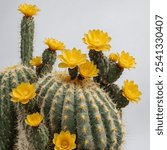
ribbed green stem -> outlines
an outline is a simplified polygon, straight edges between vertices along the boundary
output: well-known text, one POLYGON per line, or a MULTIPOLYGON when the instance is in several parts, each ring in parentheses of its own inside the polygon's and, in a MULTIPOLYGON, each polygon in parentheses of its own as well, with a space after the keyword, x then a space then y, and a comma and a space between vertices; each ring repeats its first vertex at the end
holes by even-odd
POLYGON ((30 66, 30 60, 32 59, 33 55, 33 47, 34 31, 34 21, 33 17, 26 17, 24 16, 21 23, 21 61, 23 65, 30 66))
POLYGON ((123 71, 123 69, 119 67, 117 63, 110 61, 106 56, 105 57, 101 51, 99 52, 92 50, 90 50, 89 53, 90 60, 94 62, 95 65, 97 65, 97 67, 100 71, 99 72, 99 76, 94 78, 96 82, 100 82, 102 81, 104 83, 112 83, 116 81, 121 75, 123 71))
POLYGON ((53 145, 52 141, 54 133, 60 133, 61 130, 67 131, 68 129, 72 134, 76 134, 77 138, 76 141, 77 149, 85 149, 89 150, 102 149, 108 149, 119 150, 122 144, 123 138, 123 131, 120 116, 115 107, 115 105, 104 91, 99 88, 94 82, 90 81, 67 81, 66 77, 62 78, 55 74, 56 75, 49 75, 41 80, 37 89, 38 95, 36 100, 41 108, 41 114, 45 117, 44 123, 49 127, 50 135, 50 141, 52 149, 54 145, 53 145))
POLYGON ((1 72, 0 87, 0 150, 4 150, 13 149, 13 145, 14 146, 17 139, 17 129, 16 131, 17 123, 17 117, 15 103, 11 102, 11 98, 9 94, 12 90, 14 88, 19 84, 22 82, 32 82, 36 81, 36 77, 35 74, 32 69, 26 67, 18 66, 17 67, 7 71, 1 72))
POLYGON ((41 77, 51 72, 52 72, 53 66, 56 60, 56 51, 52 51, 52 50, 47 49, 43 52, 42 57, 42 64, 38 67, 36 69, 37 74, 40 78, 41 77))

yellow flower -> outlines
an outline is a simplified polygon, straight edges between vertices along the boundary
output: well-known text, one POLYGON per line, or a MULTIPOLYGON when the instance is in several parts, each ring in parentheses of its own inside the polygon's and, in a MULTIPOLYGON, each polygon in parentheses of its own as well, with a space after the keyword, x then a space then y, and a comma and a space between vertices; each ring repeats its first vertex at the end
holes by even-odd
POLYGON ((38 113, 37 111, 36 113, 30 114, 32 115, 27 115, 26 119, 25 120, 26 124, 30 126, 35 127, 39 126, 39 125, 42 121, 43 120, 43 116, 38 113))
POLYGON ((84 34, 84 38, 82 39, 84 43, 88 45, 88 47, 86 48, 97 51, 102 51, 109 50, 111 47, 109 43, 111 41, 111 37, 108 36, 108 33, 106 33, 100 30, 90 30, 89 29, 88 34, 84 34))
POLYGON ((22 4, 18 6, 20 7, 17 9, 27 17, 32 17, 30 16, 36 15, 39 10, 37 6, 29 4, 22 4))
POLYGON ((131 102, 139 102, 141 94, 143 94, 139 91, 138 87, 139 86, 135 84, 134 81, 131 81, 125 80, 124 83, 122 90, 122 92, 123 90, 122 95, 128 99, 126 100, 129 100, 131 102))
POLYGON ((36 96, 35 90, 35 86, 34 84, 30 84, 29 82, 27 83, 22 83, 15 88, 11 90, 13 91, 10 93, 11 98, 12 97, 11 101, 16 102, 14 103, 19 102, 23 104, 26 104, 36 96))
POLYGON ((33 66, 40 66, 42 63, 42 57, 37 57, 39 56, 36 57, 31 60, 30 59, 30 64, 33 66))
POLYGON ((79 68, 79 72, 83 77, 88 78, 94 77, 98 76, 99 70, 98 71, 96 64, 95 66, 93 62, 86 61, 88 62, 84 62, 86 63, 80 65, 79 68))
POLYGON ((136 64, 135 59, 132 55, 131 57, 128 52, 122 51, 120 55, 119 54, 118 62, 119 66, 123 68, 128 68, 126 69, 134 68, 135 64, 136 64))
POLYGON ((44 43, 48 46, 50 50, 54 51, 59 50, 64 50, 65 48, 65 47, 64 43, 57 40, 53 38, 48 38, 46 39, 45 39, 44 43))
POLYGON ((86 62, 86 54, 82 54, 81 51, 82 50, 76 50, 78 49, 74 48, 71 50, 64 50, 62 51, 62 55, 59 55, 58 58, 63 62, 59 64, 59 67, 62 68, 68 68, 72 69, 76 67, 76 66, 81 64, 85 62, 86 62))
POLYGON ((54 146, 55 144, 54 150, 72 150, 76 148, 75 139, 76 141, 76 135, 74 134, 72 134, 68 131, 61 131, 60 134, 54 134, 54 138, 53 140, 54 146))
POLYGON ((119 54, 117 53, 112 53, 109 55, 109 59, 114 62, 116 62, 118 60, 119 56, 119 54))

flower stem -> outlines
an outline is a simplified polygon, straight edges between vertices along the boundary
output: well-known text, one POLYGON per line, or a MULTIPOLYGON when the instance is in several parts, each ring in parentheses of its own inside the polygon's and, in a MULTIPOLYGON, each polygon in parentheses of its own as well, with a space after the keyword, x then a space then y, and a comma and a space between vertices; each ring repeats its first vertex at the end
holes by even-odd
POLYGON ((73 80, 77 77, 78 73, 78 66, 76 66, 76 67, 72 69, 68 68, 69 74, 71 78, 71 80, 73 80))

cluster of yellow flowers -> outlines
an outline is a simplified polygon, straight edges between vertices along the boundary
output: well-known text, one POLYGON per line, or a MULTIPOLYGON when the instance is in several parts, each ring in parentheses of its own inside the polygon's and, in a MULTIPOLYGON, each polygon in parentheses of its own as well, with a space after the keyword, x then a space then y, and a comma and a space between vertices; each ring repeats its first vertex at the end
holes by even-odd
MULTIPOLYGON (((61 50, 62 54, 57 57, 62 62, 58 64, 60 68, 68 68, 73 69, 78 66, 78 70, 81 76, 85 78, 89 78, 98 76, 99 71, 96 65, 92 62, 88 60, 86 54, 82 54, 80 49, 73 48, 72 50, 66 49, 64 43, 52 38, 47 38, 44 42, 48 47, 49 50, 53 51, 61 50)), ((111 46, 109 43, 111 41, 111 37, 109 37, 107 33, 100 30, 89 30, 87 34, 84 34, 83 41, 87 46, 88 50, 94 50, 98 52, 102 51, 106 51, 110 50, 111 46)), ((14 88, 10 94, 12 102, 16 103, 17 102, 25 105, 35 98, 36 94, 36 88, 34 84, 26 83, 22 83, 15 88, 14 88)), ((55 146, 55 150, 72 150, 76 148, 76 144, 75 143, 76 139, 76 135, 72 134, 68 131, 61 131, 60 134, 55 133, 54 135, 53 142, 55 146)), ((135 58, 128 53, 129 52, 122 51, 121 54, 115 53, 110 53, 109 60, 114 62, 118 62, 119 67, 129 69, 134 67, 136 63, 135 58)), ((132 81, 125 80, 122 89, 122 95, 132 102, 138 102, 140 99, 141 93, 139 90, 137 85, 132 81)), ((43 116, 37 112, 36 113, 30 114, 25 118, 25 123, 30 126, 35 127, 39 126, 43 120, 43 116)), ((18 10, 23 13, 27 17, 31 17, 37 14, 39 10, 35 5, 23 4, 19 6, 18 10)), ((42 57, 37 56, 30 61, 30 65, 38 67, 42 64, 42 57)))
POLYGON ((86 54, 82 54, 81 51, 82 50, 76 50, 78 49, 74 48, 71 50, 64 50, 62 51, 62 55, 59 55, 58 58, 62 61, 59 65, 60 68, 68 68, 72 69, 76 67, 77 66, 79 67, 79 71, 80 75, 81 75, 85 78, 89 78, 93 77, 98 76, 98 74, 99 70, 97 69, 96 65, 92 64, 94 63, 89 61, 88 62, 86 54))
MULTIPOLYGON (((86 54, 82 54, 80 49, 73 48, 72 50, 68 49, 65 49, 65 45, 61 42, 52 38, 48 38, 45 40, 45 44, 50 48, 48 49, 53 51, 60 50, 61 50, 62 54, 58 56, 58 59, 62 62, 57 65, 61 68, 68 68, 73 69, 78 66, 79 68, 78 70, 81 76, 85 78, 89 78, 98 76, 99 71, 96 65, 92 62, 88 60, 86 54)), ((84 35, 83 42, 87 44, 88 45, 88 49, 91 49, 97 51, 102 51, 109 50, 111 47, 109 43, 111 39, 112 38, 108 36, 108 34, 100 30, 91 30, 88 32, 89 33, 84 35)), ((133 68, 135 67, 136 61, 135 63, 135 58, 128 53, 128 52, 123 51, 119 54, 120 53, 111 53, 109 56, 109 60, 113 61, 114 62, 118 62, 119 67, 128 69, 133 68)), ((141 94, 141 93, 138 89, 137 85, 136 84, 135 86, 134 81, 127 82, 129 81, 127 79, 123 87, 123 96, 124 96, 130 101, 135 102, 139 101, 141 94), (129 84, 126 83, 128 82, 129 84)), ((36 58, 32 59, 30 63, 35 66, 37 66, 41 64, 41 57, 34 57, 36 58)))
POLYGON ((122 68, 131 69, 129 68, 134 68, 135 64, 136 64, 135 60, 136 59, 127 52, 123 51, 122 50, 121 54, 116 53, 112 53, 109 55, 109 59, 114 62, 117 62, 118 60, 118 65, 122 68))

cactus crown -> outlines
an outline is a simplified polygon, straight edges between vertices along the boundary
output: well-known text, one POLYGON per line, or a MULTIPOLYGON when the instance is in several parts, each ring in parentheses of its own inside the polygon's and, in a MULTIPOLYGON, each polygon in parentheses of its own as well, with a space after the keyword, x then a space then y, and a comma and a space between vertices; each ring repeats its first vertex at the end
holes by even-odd
POLYGON ((47 46, 42 55, 33 58, 33 51, 34 29, 35 25, 33 16, 36 15, 39 10, 35 5, 23 4, 18 7, 23 15, 21 23, 21 44, 20 48, 21 60, 21 65, 9 67, 0 73, 0 131, 0 150, 12 149, 23 150, 46 150, 55 149, 59 150, 86 149, 90 150, 99 149, 105 149, 120 150, 122 145, 124 132, 122 122, 122 109, 131 102, 139 102, 141 93, 134 81, 125 80, 122 90, 114 83, 122 74, 124 70, 134 68, 136 63, 134 57, 127 52, 123 51, 119 54, 113 52, 108 58, 102 53, 111 49, 110 42, 111 38, 106 32, 97 29, 87 31, 82 40, 87 45, 89 58, 77 48, 69 49, 65 49, 64 43, 49 37, 44 41, 47 46), (67 68, 69 72, 52 72, 53 66, 57 57, 60 61, 59 68, 67 68), (57 56, 57 50, 61 50, 61 54, 57 56))

